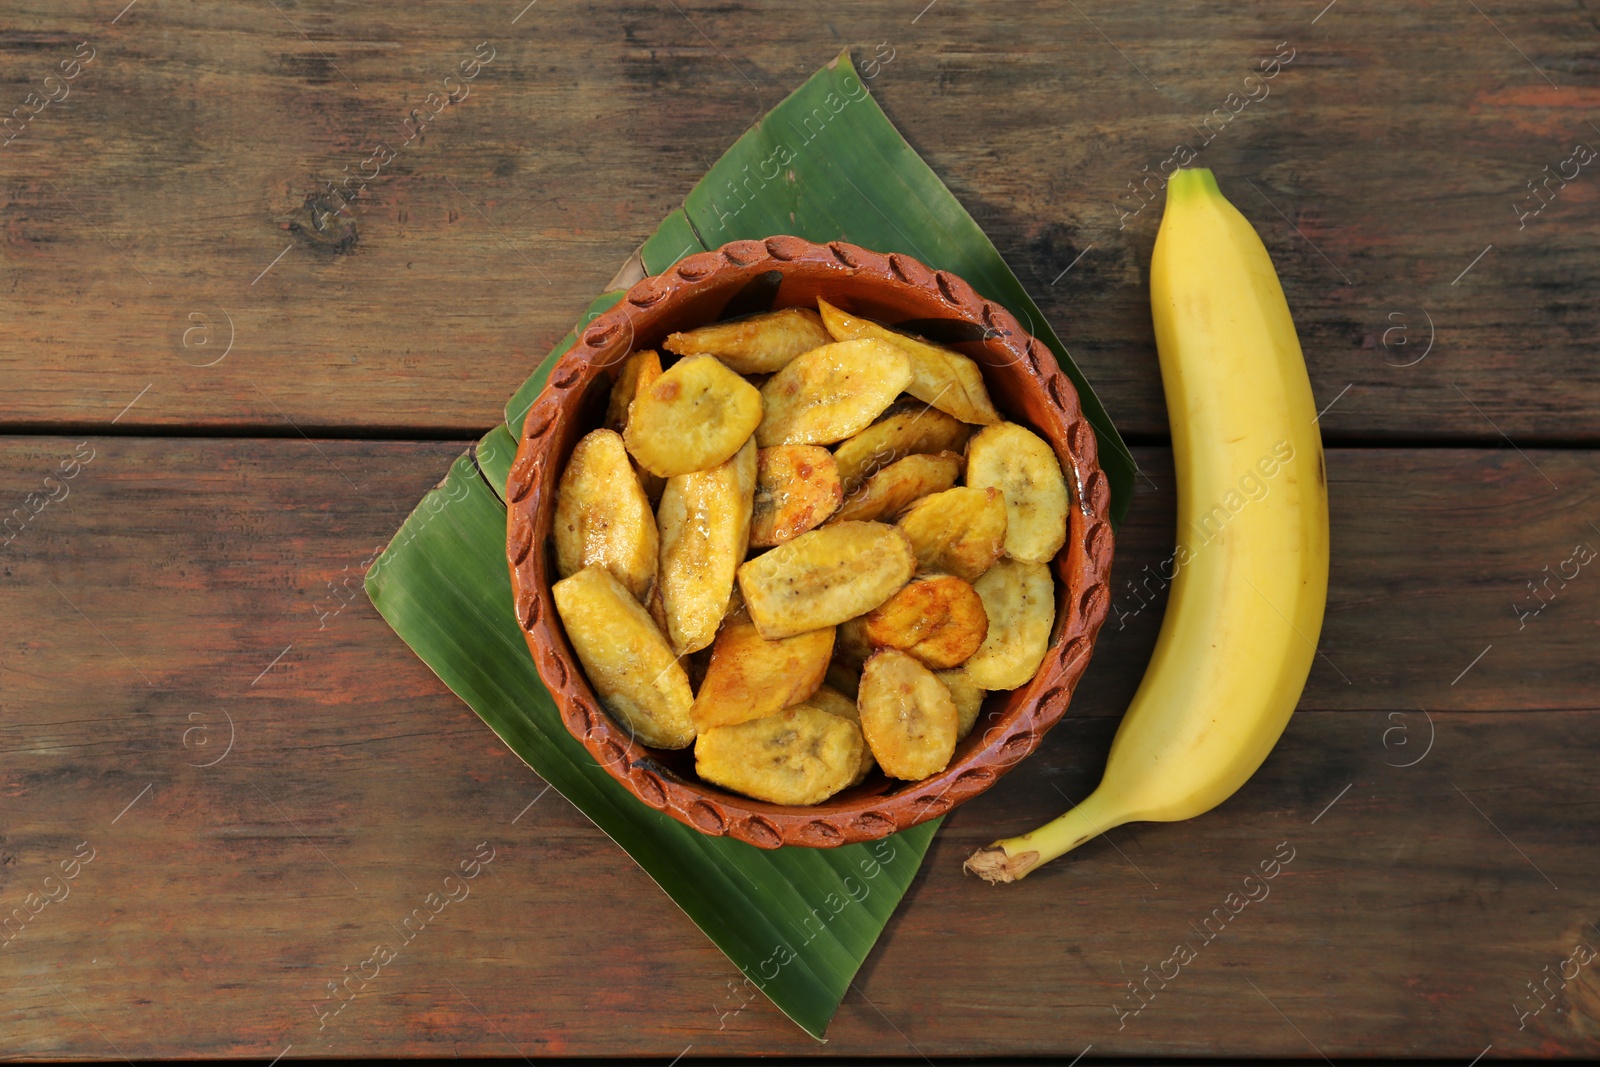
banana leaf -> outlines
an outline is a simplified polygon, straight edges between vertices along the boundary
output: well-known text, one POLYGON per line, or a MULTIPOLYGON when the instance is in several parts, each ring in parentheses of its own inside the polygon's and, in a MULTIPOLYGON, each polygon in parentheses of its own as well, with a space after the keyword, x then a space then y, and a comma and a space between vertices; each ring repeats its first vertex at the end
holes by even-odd
MULTIPOLYGON (((506 558, 503 492, 522 421, 553 366, 588 322, 622 298, 622 290, 603 293, 507 403, 506 419, 453 464, 445 479, 425 497, 366 575, 366 591, 379 612, 429 667, 523 760, 623 847, 771 1002, 819 1040, 851 981, 909 886, 940 823, 935 820, 877 843, 824 850, 797 848, 763 851, 733 840, 703 836, 639 802, 603 770, 565 729, 537 673, 513 614, 506 558)), ((985 295, 1007 307, 1051 347, 1080 390, 1086 414, 1100 435, 1101 461, 1111 481, 1113 513, 1120 518, 1132 491, 1133 461, 1102 409, 1039 312, 978 226, 888 122, 842 53, 738 141, 626 264, 616 284, 659 272, 686 255, 738 239, 790 232, 817 241, 841 239, 886 251, 901 251, 963 276, 985 295), (785 150, 794 180, 759 182, 785 150)))

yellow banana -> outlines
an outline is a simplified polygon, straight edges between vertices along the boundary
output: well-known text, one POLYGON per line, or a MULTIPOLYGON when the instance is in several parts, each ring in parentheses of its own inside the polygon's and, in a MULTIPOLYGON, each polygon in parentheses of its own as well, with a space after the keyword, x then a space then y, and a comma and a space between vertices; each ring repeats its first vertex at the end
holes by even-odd
POLYGON ((1268 253, 1249 223, 1221 194, 1209 169, 1189 169, 1173 175, 1151 265, 1151 302, 1177 475, 1178 529, 1170 597, 1151 662, 1115 737, 1101 784, 1083 803, 1032 833, 994 843, 970 856, 965 868, 993 882, 1012 881, 1111 828, 1134 820, 1176 821, 1200 815, 1230 797, 1260 766, 1286 726, 1310 672, 1326 604, 1329 552, 1326 478, 1313 394, 1292 318, 1268 253))

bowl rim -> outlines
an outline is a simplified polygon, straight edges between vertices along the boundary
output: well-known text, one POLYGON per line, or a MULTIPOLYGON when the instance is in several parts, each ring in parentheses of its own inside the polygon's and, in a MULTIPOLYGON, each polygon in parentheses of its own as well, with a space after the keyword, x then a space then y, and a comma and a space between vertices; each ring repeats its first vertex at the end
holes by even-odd
POLYGON ((879 839, 942 815, 987 789, 1037 748, 1044 733, 1062 719, 1110 608, 1109 575, 1114 552, 1109 480, 1099 466, 1096 435, 1082 411, 1077 391, 1049 349, 998 303, 985 299, 964 280, 899 253, 878 253, 840 240, 822 244, 780 234, 763 240, 742 240, 691 255, 633 285, 616 304, 585 326, 551 369, 546 384, 526 414, 506 486, 507 550, 516 619, 566 728, 607 772, 642 802, 709 836, 728 836, 765 849, 789 845, 825 847, 879 839), (634 349, 635 322, 678 294, 685 298, 726 285, 729 278, 795 270, 797 264, 842 279, 862 276, 940 308, 943 315, 983 329, 974 343, 997 358, 1025 369, 1023 391, 1035 395, 1048 427, 1035 418, 1020 422, 1050 442, 1072 487, 1068 541, 1050 563, 1062 591, 1052 637, 1042 664, 1028 684, 1011 692, 979 742, 937 774, 916 782, 899 782, 892 794, 860 797, 851 805, 785 806, 754 800, 678 774, 665 766, 604 710, 570 648, 551 597, 547 547, 559 468, 545 458, 567 430, 579 435, 594 426, 568 427, 588 388, 634 349))

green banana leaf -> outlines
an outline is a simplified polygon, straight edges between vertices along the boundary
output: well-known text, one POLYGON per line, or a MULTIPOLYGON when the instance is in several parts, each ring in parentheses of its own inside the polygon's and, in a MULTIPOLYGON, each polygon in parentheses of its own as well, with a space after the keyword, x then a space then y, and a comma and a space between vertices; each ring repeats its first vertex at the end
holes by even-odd
MULTIPOLYGON (((601 294, 508 403, 505 420, 454 463, 444 481, 426 496, 367 574, 366 591, 379 612, 420 657, 532 768, 626 850, 764 995, 819 1040, 849 985, 906 891, 940 823, 935 820, 877 843, 826 850, 788 848, 766 852, 729 839, 707 837, 644 805, 609 776, 567 732, 535 668, 513 615, 505 546, 504 488, 523 419, 554 364, 591 320, 621 299, 621 291, 601 294)), ((885 251, 901 251, 959 274, 1014 313, 1053 349, 1079 389, 1086 412, 1100 436, 1102 463, 1111 481, 1113 514, 1120 518, 1132 493, 1132 457, 1042 316, 978 226, 887 121, 842 53, 741 138, 643 245, 630 265, 635 275, 659 273, 684 256, 731 240, 790 232, 817 241, 841 239, 885 251), (795 181, 746 182, 737 201, 727 187, 781 151, 795 181)))

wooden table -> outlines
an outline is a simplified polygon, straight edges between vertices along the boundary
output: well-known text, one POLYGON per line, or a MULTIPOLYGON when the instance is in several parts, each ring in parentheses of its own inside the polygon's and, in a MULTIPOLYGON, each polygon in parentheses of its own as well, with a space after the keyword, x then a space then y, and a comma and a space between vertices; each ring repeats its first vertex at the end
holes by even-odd
POLYGON ((1600 548, 1600 365, 1595 355, 1600 178, 1573 147, 1600 144, 1595 14, 1572 4, 1163 4, 943 2, 375 4, 18 0, 0 32, 12 142, 1 150, 0 509, 26 518, 6 532, 0 684, 0 904, 57 894, 0 949, 0 1054, 8 1058, 329 1055, 1062 1055, 1479 1056, 1600 1054, 1600 968, 1574 946, 1600 946, 1596 820, 1600 575, 1580 561, 1600 548), (735 970, 620 851, 522 765, 391 633, 359 592, 360 569, 628 255, 741 130, 848 43, 890 117, 976 216, 1051 318, 1129 439, 1146 474, 1118 542, 1116 608, 1068 718, 1027 764, 953 816, 819 1047, 764 1002, 727 1014, 735 970), (1327 626, 1301 709, 1261 773, 1222 809, 1192 823, 1125 827, 1015 887, 991 888, 959 872, 971 848, 1046 819, 1087 793, 1153 643, 1163 601, 1132 590, 1172 548, 1174 488, 1144 280, 1160 209, 1133 189, 1210 130, 1198 159, 1263 233, 1296 311, 1328 442, 1335 555, 1327 626), (495 852, 487 876, 321 1035, 311 1006, 481 841, 495 852), (1294 855, 1272 887, 1136 1015, 1126 983, 1161 965, 1256 864, 1280 850, 1294 855), (352 227, 317 227, 308 201, 331 180, 379 166, 352 227), (371 156, 433 92, 467 92, 390 161, 371 156), (1277 54, 1270 94, 1235 111, 1248 74, 1277 54), (485 41, 471 86, 443 81, 485 41))

